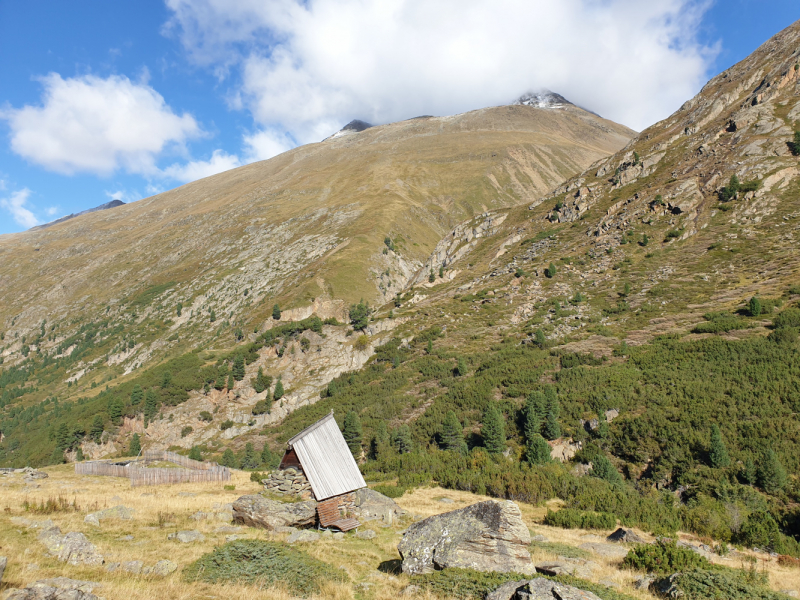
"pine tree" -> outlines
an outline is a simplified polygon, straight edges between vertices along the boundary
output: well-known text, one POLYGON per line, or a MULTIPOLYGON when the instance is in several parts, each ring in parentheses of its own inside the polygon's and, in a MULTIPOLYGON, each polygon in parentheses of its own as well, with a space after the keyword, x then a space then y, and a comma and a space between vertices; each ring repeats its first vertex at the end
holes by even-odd
POLYGON ((156 414, 158 409, 158 399, 156 394, 153 389, 149 389, 146 394, 145 399, 144 416, 145 422, 145 426, 151 421, 156 414))
POLYGON ((237 354, 234 360, 232 371, 233 378, 237 381, 240 381, 244 378, 245 372, 244 356, 240 354, 237 354))
POLYGON ((544 438, 540 434, 536 433, 526 441, 526 454, 528 462, 532 465, 539 465, 551 462, 551 450, 550 446, 544 438))
POLYGON ((129 456, 138 456, 141 451, 141 445, 140 438, 138 433, 134 433, 130 443, 129 450, 129 456))
POLYGON ((358 460, 361 454, 362 430, 360 419, 355 411, 349 411, 345 417, 343 425, 343 436, 353 456, 358 460))
POLYGON ((121 402, 115 397, 111 397, 108 401, 107 408, 107 412, 111 421, 114 425, 118 425, 121 423, 121 419, 123 410, 123 406, 121 402))
POLYGON ((172 373, 169 371, 165 371, 162 376, 161 389, 168 387, 171 383, 172 379, 172 373))
POLYGON ((546 344, 546 338, 544 333, 541 329, 537 329, 534 335, 534 343, 541 348, 544 348, 546 344))
POLYGON ((76 451, 76 455, 75 460, 79 462, 84 461, 85 457, 81 446, 78 446, 76 451))
POLYGON ((202 454, 200 448, 197 446, 193 446, 190 451, 188 457, 193 460, 200 461, 202 462, 203 460, 202 454))
POLYGON ((547 401, 545 422, 543 428, 543 436, 549 440, 555 440, 561 436, 560 426, 558 422, 558 418, 560 410, 559 401, 555 390, 552 386, 548 386, 545 390, 545 396, 547 401))
POLYGON ((751 486, 756 484, 758 478, 756 465, 751 456, 747 456, 744 463, 744 467, 742 475, 745 481, 751 486))
POLYGON ((748 306, 748 311, 751 316, 758 316, 762 314, 762 306, 759 299, 755 296, 750 299, 748 306))
POLYGON ((218 373, 217 378, 215 382, 215 388, 219 390, 223 389, 225 386, 228 374, 228 368, 227 363, 223 362, 218 368, 218 373))
POLYGON ((144 396, 144 392, 139 384, 136 384, 133 389, 131 395, 130 400, 130 404, 135 406, 139 404, 142 400, 144 396))
POLYGON ((70 434, 69 429, 66 423, 61 423, 57 431, 56 440, 56 448, 62 452, 68 449, 70 445, 70 434))
POLYGON ((761 488, 768 494, 775 495, 781 492, 785 488, 787 481, 787 474, 786 470, 780 462, 775 452, 770 449, 765 453, 760 462, 758 468, 758 482, 761 488))
POLYGON ((349 314, 350 323, 354 330, 364 330, 369 323, 370 311, 368 304, 363 299, 357 304, 350 305, 349 314))
POLYGON ((265 376, 263 372, 263 368, 260 366, 256 377, 253 381, 253 386, 256 393, 260 393, 267 389, 271 386, 272 378, 269 376, 265 376))
POLYGON ((464 438, 462 425, 453 411, 448 411, 443 426, 441 437, 442 445, 443 449, 460 453, 465 453, 467 448, 464 438))
POLYGON ((524 430, 526 439, 532 439, 533 435, 541 433, 541 426, 546 414, 546 407, 547 401, 545 396, 541 391, 536 391, 531 393, 527 396, 524 414, 525 419, 524 430))
POLYGON ((590 471, 590 475, 600 478, 613 485, 618 485, 622 483, 622 477, 607 457, 602 454, 598 454, 593 461, 592 471, 590 471))
POLYGON ((270 450, 269 446, 266 442, 262 448, 261 457, 261 463, 264 468, 270 469, 275 468, 278 464, 278 460, 275 454, 270 450))
POLYGON ((713 468, 722 468, 730 466, 730 461, 728 453, 717 424, 713 424, 711 434, 709 455, 710 463, 713 468))
POLYGON ((259 458, 256 454, 253 444, 247 441, 240 464, 240 468, 243 470, 251 470, 257 468, 259 464, 259 458))
POLYGON ((413 442, 410 429, 408 425, 402 425, 395 430, 394 435, 394 442, 399 454, 411 453, 413 447, 413 442))
POLYGON ((280 320, 281 318, 281 311, 279 306, 276 302, 273 307, 272 312, 272 318, 275 320, 280 320))
POLYGON ((236 468, 237 461, 235 456, 233 452, 230 448, 226 448, 223 454, 219 464, 231 468, 236 468))
POLYGON ((226 387, 230 390, 232 390, 234 386, 234 377, 233 372, 230 372, 227 379, 226 387))
POLYGON ((497 410, 493 404, 489 404, 483 415, 481 434, 487 451, 491 454, 500 454, 505 451, 506 446, 505 427, 504 418, 497 410))
POLYGON ((99 414, 94 417, 92 426, 90 430, 90 436, 93 441, 98 444, 100 443, 103 431, 104 431, 104 422, 101 416, 99 414))
POLYGON ((459 357, 457 361, 457 366, 455 370, 456 375, 463 376, 467 374, 468 368, 465 361, 463 357, 459 357))
POLYGON ((432 354, 433 350, 432 340, 428 340, 426 348, 426 352, 428 355, 432 354))
POLYGON ((282 382, 281 376, 279 376, 273 393, 273 397, 275 401, 280 400, 284 395, 284 388, 282 382))
POLYGON ((384 457, 388 448, 390 441, 390 437, 387 425, 385 421, 381 420, 378 424, 372 444, 371 453, 373 459, 377 460, 384 457))

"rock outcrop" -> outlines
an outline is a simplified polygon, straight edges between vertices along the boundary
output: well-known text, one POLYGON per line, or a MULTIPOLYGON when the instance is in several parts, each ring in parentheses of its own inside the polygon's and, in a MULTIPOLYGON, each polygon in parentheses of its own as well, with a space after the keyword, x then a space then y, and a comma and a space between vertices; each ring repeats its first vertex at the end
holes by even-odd
POLYGON ((100 598, 91 592, 96 588, 101 587, 99 583, 87 581, 74 580, 64 577, 41 580, 34 583, 25 588, 11 591, 9 595, 5 596, 5 600, 100 600, 100 598))
POLYGON ((285 503, 268 499, 259 495, 249 495, 238 498, 233 504, 233 522, 239 524, 270 530, 274 530, 278 527, 306 527, 314 525, 316 520, 316 502, 312 500, 293 503, 285 503))
POLYGON ((410 525, 397 548, 403 560, 402 571, 409 574, 421 574, 448 567, 467 568, 483 571, 533 573, 534 569, 528 549, 530 534, 521 517, 519 507, 511 501, 490 500, 431 517, 410 525))
POLYGON ((576 587, 556 582, 543 578, 538 578, 528 581, 524 580, 505 583, 487 595, 485 600, 601 600, 594 594, 576 587))
POLYGON ((63 535, 58 527, 54 526, 43 531, 39 535, 39 539, 46 547, 49 553, 54 556, 60 561, 75 565, 101 565, 104 561, 103 557, 92 543, 91 544, 84 534, 77 532, 70 532, 63 535))

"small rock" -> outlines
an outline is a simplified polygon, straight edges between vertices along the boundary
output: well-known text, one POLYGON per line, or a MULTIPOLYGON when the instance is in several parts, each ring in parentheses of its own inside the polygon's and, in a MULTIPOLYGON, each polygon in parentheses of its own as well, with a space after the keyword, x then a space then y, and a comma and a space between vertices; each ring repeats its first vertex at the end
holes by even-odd
POLYGON ((287 538, 287 543, 291 544, 294 543, 305 543, 318 541, 320 539, 320 535, 313 531, 304 530, 300 530, 293 533, 287 538))
POLYGON ((400 593, 400 595, 405 596, 417 595, 422 593, 422 589, 420 586, 411 584, 405 587, 400 593))
POLYGON ((152 567, 147 566, 142 569, 142 575, 146 575, 144 576, 151 575, 153 572, 153 567, 152 567))
POLYGON ((35 571, 39 570, 39 565, 35 563, 32 563, 25 566, 25 571, 35 571))
POLYGON ((633 530, 620 527, 606 538, 608 542, 637 543, 644 543, 646 541, 636 534, 633 530))
POLYGON ((800 596, 800 592, 799 594, 797 590, 788 589, 779 590, 782 591, 780 592, 790 597, 795 598, 799 598, 800 596))
POLYGON ((119 562, 111 562, 106 565, 106 571, 110 573, 114 572, 121 567, 121 563, 119 562))
POLYGON ((614 588, 618 588, 620 587, 619 583, 616 582, 612 580, 606 579, 602 579, 598 581, 598 583, 607 587, 614 588))
POLYGON ((132 519, 133 510, 127 507, 120 505, 116 506, 86 515, 84 522, 95 526, 99 526, 101 520, 115 518, 117 519, 128 520, 132 519))
POLYGON ((633 586, 637 590, 645 591, 649 589, 650 586, 653 582, 655 578, 647 576, 642 576, 634 581, 633 586))
POLYGON ((275 527, 274 531, 277 533, 284 533, 291 534, 299 530, 298 529, 298 528, 290 526, 277 526, 279 527, 275 527))
POLYGON ((131 561, 123 562, 121 566, 123 570, 129 573, 136 574, 140 574, 142 570, 143 566, 143 562, 140 560, 131 561))
POLYGON ((170 574, 176 571, 179 565, 169 560, 161 560, 156 563, 152 569, 152 573, 159 576, 165 576, 170 574))
POLYGON ((183 543, 191 543, 197 541, 202 541, 205 539, 204 535, 200 532, 196 530, 183 530, 176 533, 172 533, 167 536, 168 539, 176 539, 183 543))
POLYGON ((46 546, 50 554, 57 557, 60 561, 75 565, 101 565, 105 561, 94 545, 90 543, 84 534, 76 532, 72 532, 62 535, 60 529, 54 526, 41 532, 38 539, 46 546))
POLYGON ((343 532, 334 532, 332 536, 334 540, 341 540, 345 538, 345 533, 343 532))
POLYGON ((450 498, 446 497, 442 497, 437 499, 438 502, 443 503, 450 504, 454 503, 454 500, 450 498))
POLYGON ((242 531, 242 527, 230 526, 220 526, 213 530, 217 533, 238 533, 242 531))
POLYGON ((2 580, 5 569, 7 565, 7 557, 2 556, 4 557, 0 557, 0 583, 2 583, 2 580))
POLYGON ((132 541, 134 540, 134 536, 132 535, 127 535, 116 538, 119 541, 132 541))
POLYGON ((370 540, 375 538, 376 536, 376 532, 372 530, 366 530, 356 533, 356 537, 360 539, 366 540, 370 540))
POLYGON ((232 535, 227 535, 225 538, 226 542, 230 542, 235 541, 243 537, 244 536, 242 536, 238 534, 230 534, 232 535))
POLYGON ((332 538, 333 536, 333 532, 330 530, 323 530, 321 533, 321 537, 326 538, 332 538))
POLYGON ((547 543, 550 541, 546 536, 539 534, 537 534, 531 538, 532 543, 533 542, 543 543, 547 543))

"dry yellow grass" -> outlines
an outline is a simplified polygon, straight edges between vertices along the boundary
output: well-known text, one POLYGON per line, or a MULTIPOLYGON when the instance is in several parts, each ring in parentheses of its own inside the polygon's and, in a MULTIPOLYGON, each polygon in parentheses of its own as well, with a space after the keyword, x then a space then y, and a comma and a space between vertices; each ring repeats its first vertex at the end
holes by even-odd
MULTIPOLYGON (((222 483, 205 483, 139 488, 133 488, 122 478, 76 476, 71 465, 46 468, 49 478, 37 481, 39 488, 29 488, 18 474, 0 476, 0 554, 10 559, 0 590, 26 586, 36 580, 59 576, 100 582, 103 587, 96 592, 103 597, 147 600, 211 598, 288 600, 294 596, 280 586, 257 590, 250 586, 183 582, 179 571, 165 578, 106 571, 105 567, 78 567, 61 563, 47 554, 43 545, 37 540, 38 531, 12 522, 14 516, 39 521, 50 519, 64 531, 82 531, 110 562, 141 560, 146 566, 167 558, 183 567, 224 542, 228 533, 215 531, 223 522, 216 520, 191 520, 190 515, 231 502, 241 495, 258 492, 261 487, 250 481, 247 473, 234 471, 231 483, 236 490, 225 490, 222 483), (37 515, 23 510, 23 501, 37 503, 61 496, 79 506, 78 512, 37 515), (104 520, 99 528, 83 522, 87 513, 121 504, 135 510, 133 520, 104 520), (195 528, 205 535, 205 541, 187 544, 166 539, 170 532, 195 528), (132 542, 119 539, 133 534, 132 542), (166 520, 174 525, 158 526, 166 520)), ((345 571, 352 582, 344 584, 326 584, 314 599, 352 600, 358 599, 393 600, 409 585, 409 578, 398 571, 399 561, 397 546, 405 522, 389 528, 370 523, 365 525, 377 533, 373 540, 360 540, 350 533, 343 541, 325 537, 314 543, 300 546, 311 555, 345 571)), ((423 517, 456 509, 490 498, 469 493, 433 487, 416 489, 396 500, 404 509, 423 517)), ((610 531, 563 530, 538 524, 548 508, 519 503, 524 520, 533 534, 542 534, 552 542, 576 547, 587 541, 601 541, 610 531)), ((638 574, 621 568, 620 561, 594 556, 590 559, 599 566, 589 579, 598 583, 612 582, 631 597, 649 600, 654 596, 631 587, 638 574)), ((773 589, 800 588, 800 570, 765 562, 773 589)), ((240 534, 249 539, 285 540, 288 535, 244 528, 240 534)), ((557 559, 557 552, 533 548, 534 563, 557 559)), ((719 559, 714 560, 737 568, 736 559, 719 559)), ((403 596, 420 600, 432 600, 430 594, 403 596)))

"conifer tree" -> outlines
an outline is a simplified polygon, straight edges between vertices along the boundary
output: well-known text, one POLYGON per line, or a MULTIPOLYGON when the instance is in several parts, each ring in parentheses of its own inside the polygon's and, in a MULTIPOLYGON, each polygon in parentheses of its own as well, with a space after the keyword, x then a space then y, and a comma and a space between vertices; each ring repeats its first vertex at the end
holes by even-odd
POLYGON ((123 406, 114 396, 108 399, 107 412, 111 421, 115 425, 120 425, 123 410, 123 406))
POLYGON ((381 420, 378 424, 372 444, 371 453, 373 459, 377 460, 384 457, 390 442, 390 437, 387 425, 385 421, 381 420))
POLYGON ((549 440, 555 440, 561 436, 560 426, 558 422, 558 418, 560 411, 559 400, 554 388, 549 385, 545 390, 545 395, 547 403, 546 408, 546 415, 543 427, 543 436, 549 440))
POLYGON ((244 356, 240 354, 237 354, 234 360, 232 371, 233 378, 237 381, 240 381, 244 378, 245 372, 244 356))
POLYGON ((541 426, 546 414, 546 397, 541 391, 534 391, 527 396, 524 414, 524 431, 526 439, 530 440, 536 434, 541 433, 541 426))
POLYGON ((787 473, 774 451, 770 449, 765 453, 760 462, 758 468, 758 482, 761 488, 768 494, 775 495, 781 492, 785 488, 787 481, 787 473))
POLYGON ((723 468, 730 465, 730 461, 728 453, 717 424, 713 424, 712 426, 709 455, 710 463, 713 468, 723 468))
POLYGON ((277 401, 281 399, 284 395, 284 388, 282 382, 281 376, 279 376, 273 393, 273 398, 277 401))
POLYGON ((81 446, 78 446, 76 452, 76 461, 80 462, 85 460, 85 457, 81 446))
POLYGON ((537 329, 534 335, 534 340, 535 344, 541 348, 544 348, 546 344, 546 338, 544 333, 541 329, 537 329))
POLYGON ((756 465, 751 456, 747 456, 744 463, 744 467, 742 475, 745 481, 751 486, 756 484, 758 479, 757 474, 757 469, 756 465))
POLYGON ((234 386, 234 377, 233 372, 230 372, 228 376, 226 386, 228 390, 232 390, 234 386))
POLYGON ((228 368, 227 363, 223 362, 218 368, 218 373, 217 378, 215 382, 215 388, 219 390, 223 389, 226 383, 228 372, 228 368))
POLYGON ((130 402, 131 405, 138 405, 142 400, 144 396, 144 392, 139 384, 136 384, 133 389, 131 393, 130 402))
POLYGON ((252 442, 247 442, 240 463, 240 468, 243 470, 251 470, 257 468, 259 463, 259 458, 254 449, 252 442))
POLYGON ((129 450, 129 456, 138 456, 141 451, 141 442, 138 433, 134 433, 130 443, 129 450))
POLYGON ((189 453, 188 458, 193 459, 191 460, 202 461, 203 459, 202 454, 200 448, 197 446, 192 446, 192 447, 189 453))
POLYGON ((528 462, 532 465, 539 465, 551 462, 551 450, 550 446, 544 438, 540 434, 536 433, 530 438, 526 440, 526 454, 528 462))
POLYGON ((442 445, 443 449, 455 452, 462 453, 466 453, 466 444, 464 438, 462 425, 453 411, 448 411, 443 426, 441 437, 442 445))
POLYGON ((759 299, 755 296, 750 299, 748 306, 748 311, 751 316, 758 316, 762 314, 762 306, 759 299))
POLYGON ((223 467, 224 466, 231 468, 236 468, 236 458, 233 452, 230 448, 226 448, 221 458, 220 463, 223 467))
POLYGON ((104 431, 104 422, 102 417, 98 413, 94 418, 92 426, 90 430, 90 436, 93 441, 98 444, 100 443, 103 431, 104 431))
POLYGON ((150 389, 146 392, 144 411, 145 427, 153 418, 156 415, 158 407, 158 399, 154 390, 150 389))
POLYGON ((468 368, 465 361, 463 357, 458 357, 456 371, 457 376, 463 376, 467 374, 468 368))
POLYGON ((499 413, 493 404, 489 404, 484 412, 481 433, 487 451, 491 454, 500 454, 505 451, 506 446, 505 427, 504 419, 501 413, 499 413))
POLYGON ((281 318, 281 311, 279 306, 276 302, 273 307, 272 312, 272 318, 275 320, 280 320, 281 318))
POLYGON ((349 411, 345 417, 344 421, 342 434, 354 458, 358 460, 361 454, 362 430, 360 419, 355 411, 349 411))
POLYGON ((408 425, 402 425, 395 430, 394 435, 394 442, 399 454, 411 453, 413 447, 413 442, 410 429, 408 425))
POLYGON ((56 446, 58 450, 62 452, 68 449, 70 445, 70 434, 69 429, 66 423, 61 423, 57 431, 56 440, 56 446))
POLYGON ((277 457, 275 455, 270 449, 268 444, 266 442, 262 448, 261 457, 261 463, 263 467, 268 469, 276 467, 278 463, 277 457))
POLYGON ((593 461, 593 465, 591 470, 590 475, 600 478, 613 485, 618 485, 622 483, 622 477, 607 457, 602 454, 598 454, 593 461))

